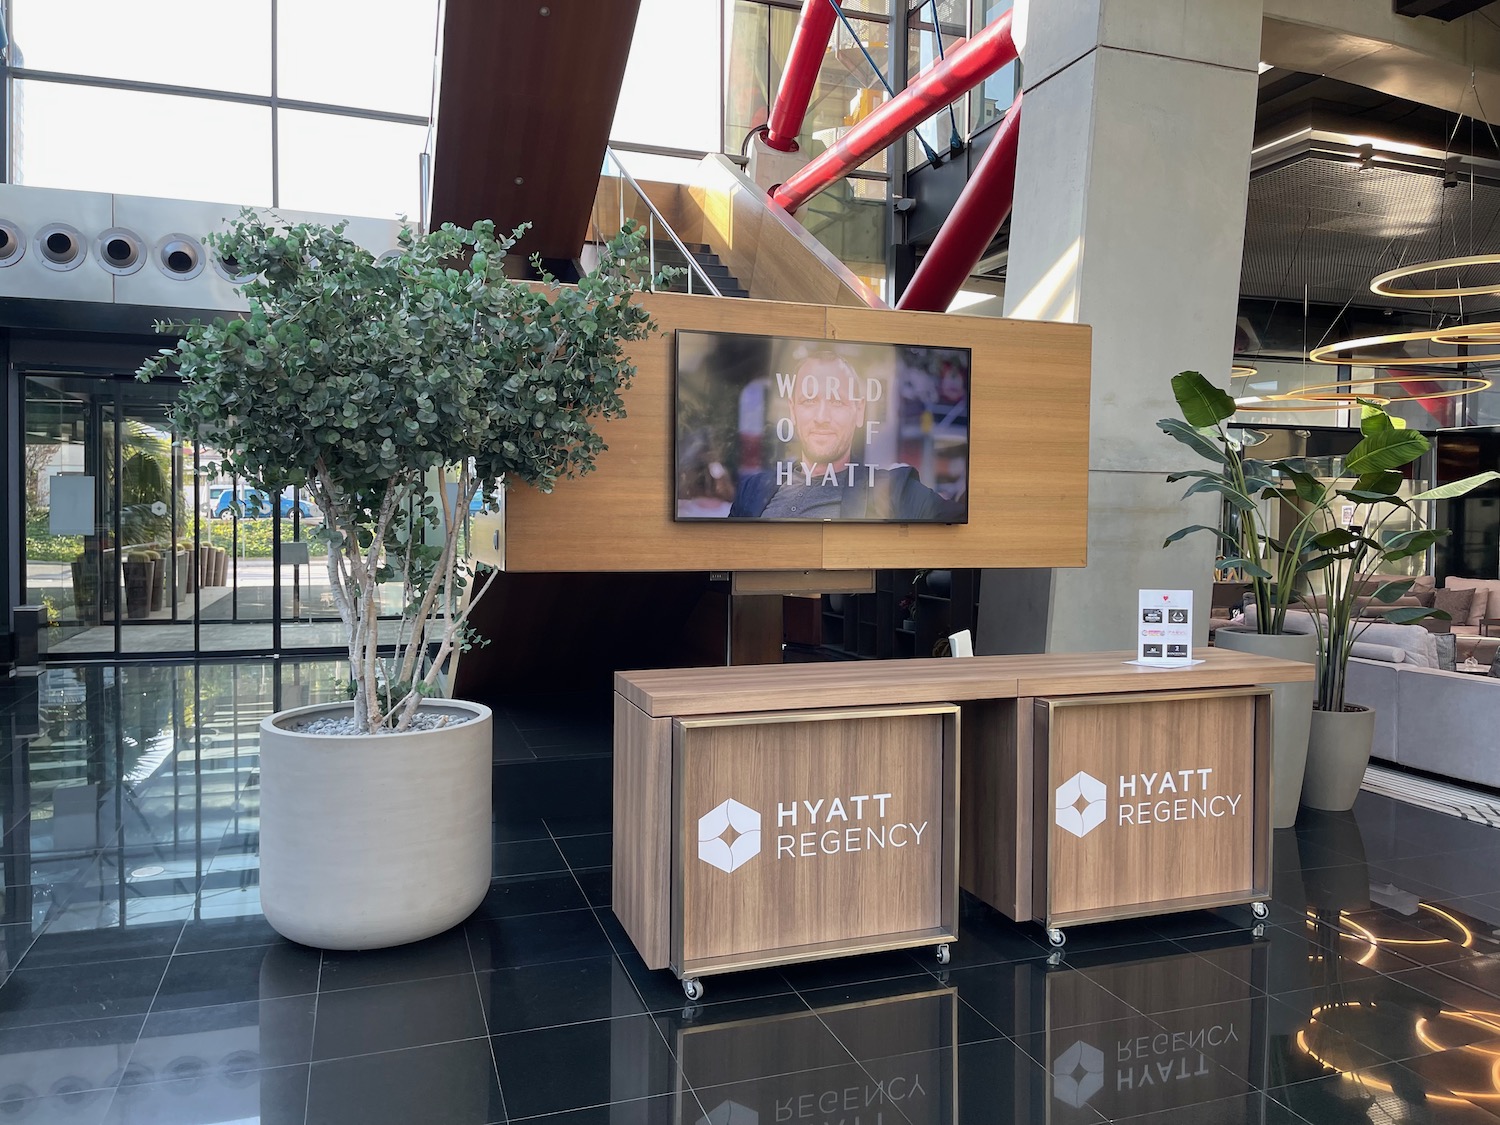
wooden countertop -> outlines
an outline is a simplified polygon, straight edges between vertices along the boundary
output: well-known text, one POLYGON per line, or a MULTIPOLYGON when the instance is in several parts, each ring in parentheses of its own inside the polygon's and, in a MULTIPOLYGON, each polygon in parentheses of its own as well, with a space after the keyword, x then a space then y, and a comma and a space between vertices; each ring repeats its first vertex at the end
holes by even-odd
POLYGON ((744 666, 617 672, 614 691, 653 717, 678 716, 833 707, 890 705, 1058 695, 1090 695, 1145 690, 1180 690, 1312 681, 1314 665, 1210 648, 1197 651, 1204 663, 1186 667, 1148 667, 1126 663, 1134 658, 1133 652, 1070 654, 1063 653, 954 658, 744 666))

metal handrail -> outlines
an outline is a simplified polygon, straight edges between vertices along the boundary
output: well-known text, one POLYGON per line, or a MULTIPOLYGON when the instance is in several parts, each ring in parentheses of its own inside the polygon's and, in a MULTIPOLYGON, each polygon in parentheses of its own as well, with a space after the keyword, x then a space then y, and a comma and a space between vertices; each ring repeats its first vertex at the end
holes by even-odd
POLYGON ((625 184, 627 182, 649 211, 648 233, 649 265, 652 291, 655 291, 656 270, 655 265, 655 224, 659 222, 662 229, 681 254, 688 268, 688 294, 693 295, 693 278, 695 273, 712 296, 723 296, 653 203, 626 169, 613 149, 606 145, 606 160, 611 161, 616 169, 620 183, 619 196, 619 221, 622 228, 625 220, 623 202, 625 184))

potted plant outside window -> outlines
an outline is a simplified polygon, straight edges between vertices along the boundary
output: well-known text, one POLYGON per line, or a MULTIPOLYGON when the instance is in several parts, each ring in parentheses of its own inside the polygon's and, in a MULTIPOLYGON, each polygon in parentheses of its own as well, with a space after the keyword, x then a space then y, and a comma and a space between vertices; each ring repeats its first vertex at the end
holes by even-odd
MULTIPOLYGON (((1173 377, 1171 386, 1183 418, 1158 421, 1160 429, 1209 462, 1209 467, 1169 475, 1168 482, 1192 480, 1183 498, 1205 493, 1216 495, 1230 516, 1219 526, 1193 525, 1177 530, 1164 541, 1164 547, 1198 531, 1210 534, 1218 541, 1218 568, 1240 570, 1250 582, 1256 612, 1253 627, 1223 626, 1215 634, 1215 646, 1311 664, 1317 660, 1317 638, 1311 633, 1287 632, 1287 615, 1295 587, 1298 561, 1311 534, 1311 526, 1298 524, 1284 542, 1271 539, 1261 502, 1279 503, 1284 494, 1274 463, 1246 456, 1246 450, 1258 436, 1252 431, 1231 429, 1230 422, 1237 408, 1232 398, 1197 371, 1184 371, 1173 377)), ((1275 684, 1272 709, 1273 827, 1286 828, 1295 824, 1301 796, 1314 697, 1312 682, 1275 684)))
POLYGON ((329 948, 371 948, 413 941, 444 930, 470 914, 487 891, 491 874, 491 712, 480 704, 438 699, 447 660, 474 641, 465 622, 486 588, 466 558, 463 528, 473 499, 519 481, 548 492, 558 479, 588 471, 604 445, 592 422, 624 415, 621 393, 634 374, 623 348, 655 328, 632 295, 639 286, 641 233, 627 228, 603 249, 598 267, 574 286, 508 280, 501 263, 517 236, 497 236, 491 222, 402 236, 399 252, 378 258, 343 235, 343 226, 285 225, 248 211, 207 242, 246 276, 247 316, 177 327, 181 339, 140 371, 143 379, 174 372, 183 381, 174 422, 223 457, 206 471, 235 476, 270 497, 293 485, 306 491, 326 517, 307 537, 326 543, 329 583, 347 638, 351 698, 348 703, 294 708, 261 723, 260 900, 270 924, 291 940, 329 948), (382 589, 393 582, 403 591, 401 623, 380 621, 382 589))

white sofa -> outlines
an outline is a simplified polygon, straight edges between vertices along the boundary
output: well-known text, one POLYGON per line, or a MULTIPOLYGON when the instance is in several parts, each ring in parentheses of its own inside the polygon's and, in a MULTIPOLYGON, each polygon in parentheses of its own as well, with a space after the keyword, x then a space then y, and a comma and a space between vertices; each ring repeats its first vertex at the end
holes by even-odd
POLYGON ((1373 755, 1403 766, 1492 787, 1500 787, 1500 743, 1495 733, 1500 727, 1500 679, 1468 673, 1444 671, 1414 663, 1356 658, 1350 660, 1345 701, 1373 707, 1377 715, 1373 755))
MULTIPOLYGON (((1371 707, 1376 716, 1373 756, 1400 765, 1464 781, 1500 788, 1500 741, 1494 733, 1500 728, 1500 678, 1439 669, 1435 636, 1419 625, 1370 624, 1360 633, 1350 661, 1346 686, 1346 702, 1371 707)), ((1292 610, 1287 617, 1288 632, 1312 631, 1309 615, 1292 610)))

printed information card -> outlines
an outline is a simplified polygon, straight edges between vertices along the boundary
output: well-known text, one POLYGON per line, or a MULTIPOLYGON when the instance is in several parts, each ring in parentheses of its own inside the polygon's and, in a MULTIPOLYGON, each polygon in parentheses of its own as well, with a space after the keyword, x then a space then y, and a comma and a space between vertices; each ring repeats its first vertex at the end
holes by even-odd
POLYGON ((1138 640, 1137 662, 1145 664, 1192 664, 1192 590, 1140 590, 1137 624, 1138 640))

